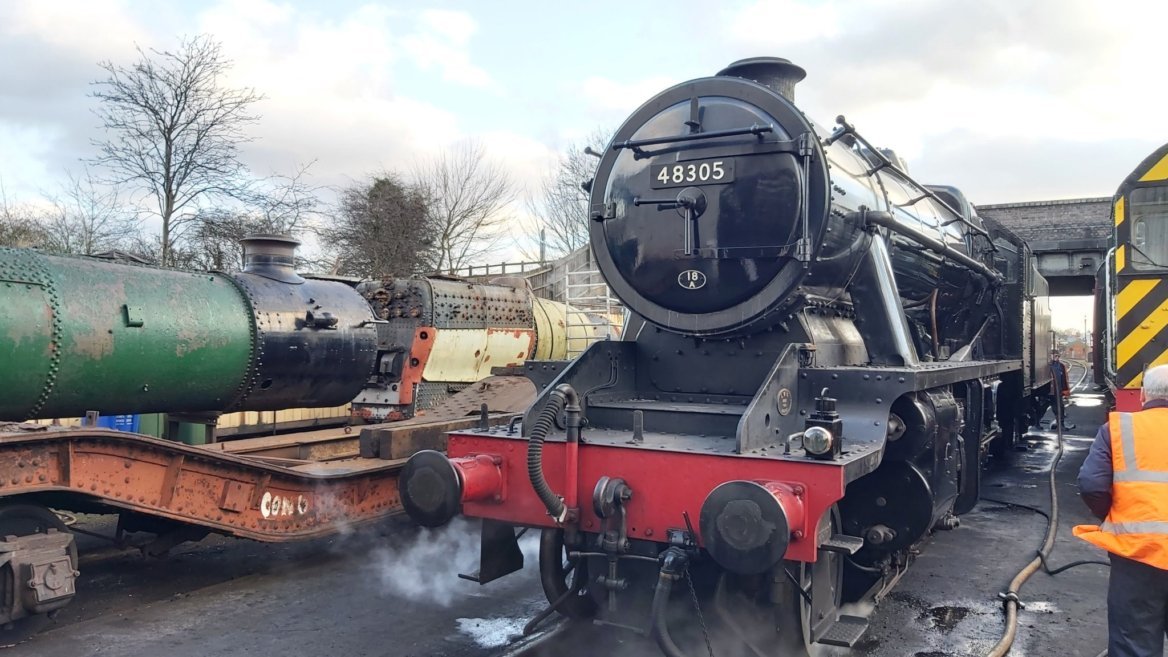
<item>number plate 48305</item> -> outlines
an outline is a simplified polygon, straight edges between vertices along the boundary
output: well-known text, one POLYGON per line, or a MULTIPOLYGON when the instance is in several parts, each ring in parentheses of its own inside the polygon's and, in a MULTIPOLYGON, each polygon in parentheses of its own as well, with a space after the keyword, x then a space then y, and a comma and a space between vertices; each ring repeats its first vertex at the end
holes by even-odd
POLYGON ((734 181, 734 158, 722 158, 663 164, 650 165, 651 187, 655 189, 696 185, 729 183, 734 181))

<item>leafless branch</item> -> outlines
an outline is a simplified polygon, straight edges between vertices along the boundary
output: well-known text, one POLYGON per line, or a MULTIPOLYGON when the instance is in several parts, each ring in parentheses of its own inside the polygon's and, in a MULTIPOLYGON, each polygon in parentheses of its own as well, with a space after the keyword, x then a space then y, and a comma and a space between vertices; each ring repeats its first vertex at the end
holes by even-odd
POLYGON ((593 179, 598 161, 595 157, 586 153, 585 149, 590 148, 596 152, 602 152, 609 137, 609 132, 597 129, 582 142, 572 143, 561 156, 557 167, 544 178, 536 195, 525 200, 528 211, 536 219, 525 227, 529 243, 533 241, 543 247, 534 250, 529 247, 521 249, 527 258, 551 259, 565 255, 586 244, 589 238, 588 215, 590 196, 581 185, 593 179))
POLYGON ((79 176, 70 173, 67 184, 60 194, 52 198, 53 208, 45 219, 46 240, 45 249, 53 252, 88 255, 128 247, 138 233, 138 223, 133 215, 121 202, 119 191, 116 187, 105 187, 94 181, 88 169, 79 176))
POLYGON ((91 95, 102 102, 96 112, 108 134, 106 139, 95 142, 100 154, 92 161, 106 171, 106 181, 136 190, 150 199, 162 221, 160 256, 162 264, 176 264, 171 256, 176 229, 197 219, 201 202, 244 196, 250 188, 245 167, 239 159, 238 145, 251 140, 245 129, 259 118, 248 110, 261 96, 250 88, 231 89, 220 87, 220 80, 231 65, 223 56, 219 44, 209 37, 202 36, 184 40, 175 52, 139 49, 139 60, 128 68, 108 61, 98 64, 107 74, 91 95))
POLYGON ((414 185, 426 198, 431 223, 435 231, 436 271, 449 271, 461 268, 490 254, 497 246, 502 234, 501 230, 507 219, 506 207, 516 196, 515 186, 501 166, 487 159, 482 145, 469 140, 456 145, 432 160, 416 167, 412 176, 414 185))

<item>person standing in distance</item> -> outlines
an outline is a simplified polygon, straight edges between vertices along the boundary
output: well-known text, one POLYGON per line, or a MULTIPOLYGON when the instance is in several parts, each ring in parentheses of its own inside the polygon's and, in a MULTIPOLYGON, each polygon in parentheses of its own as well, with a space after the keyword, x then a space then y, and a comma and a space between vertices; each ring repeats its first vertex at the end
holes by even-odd
POLYGON ((1061 419, 1063 431, 1073 429, 1077 426, 1067 423, 1065 414, 1066 402, 1070 395, 1069 374, 1065 363, 1061 362, 1059 350, 1053 349, 1051 353, 1051 361, 1050 365, 1052 376, 1050 406, 1052 411, 1055 411, 1055 420, 1052 424, 1052 430, 1057 430, 1057 424, 1061 419))
POLYGON ((1109 657, 1162 657, 1165 635, 1168 630, 1168 442, 1163 429, 1168 425, 1168 364, 1151 368, 1145 374, 1141 391, 1143 410, 1133 413, 1110 413, 1108 422, 1101 427, 1078 475, 1081 496, 1094 515, 1102 520, 1100 525, 1082 525, 1074 528, 1074 535, 1108 551, 1111 563, 1108 597, 1109 657))

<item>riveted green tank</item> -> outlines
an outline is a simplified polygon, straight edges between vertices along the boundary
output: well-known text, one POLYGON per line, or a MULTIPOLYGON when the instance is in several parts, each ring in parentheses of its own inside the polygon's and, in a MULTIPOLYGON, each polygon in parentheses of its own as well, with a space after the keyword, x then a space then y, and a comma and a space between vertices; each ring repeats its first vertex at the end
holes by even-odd
POLYGON ((0 249, 0 297, 6 309, 0 315, 0 356, 5 374, 0 378, 0 418, 17 419, 74 415, 79 411, 142 412, 159 410, 224 408, 238 396, 246 376, 252 352, 252 333, 249 308, 241 292, 224 276, 116 264, 98 259, 49 256, 33 251, 0 249))
POLYGON ((358 293, 341 283, 302 279, 290 270, 295 241, 268 236, 251 241, 251 266, 236 274, 198 273, 116 263, 101 259, 47 255, 35 251, 0 248, 0 420, 77 416, 91 409, 103 414, 124 413, 265 410, 291 407, 340 405, 354 398, 371 371, 377 352, 371 310, 358 293))

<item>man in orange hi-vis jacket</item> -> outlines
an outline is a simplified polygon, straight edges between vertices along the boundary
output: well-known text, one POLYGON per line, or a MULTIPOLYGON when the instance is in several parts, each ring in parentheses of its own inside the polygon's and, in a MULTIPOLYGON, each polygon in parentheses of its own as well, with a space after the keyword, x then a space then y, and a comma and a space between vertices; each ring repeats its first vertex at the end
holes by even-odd
POLYGON ((1109 422, 1101 427, 1079 474, 1078 480, 1082 497, 1093 513, 1103 521, 1099 526, 1085 525, 1073 528, 1075 535, 1109 552, 1112 564, 1108 593, 1109 657, 1162 657, 1165 634, 1168 629, 1168 365, 1151 368, 1145 373, 1142 390, 1143 410, 1135 413, 1110 413, 1109 422))

